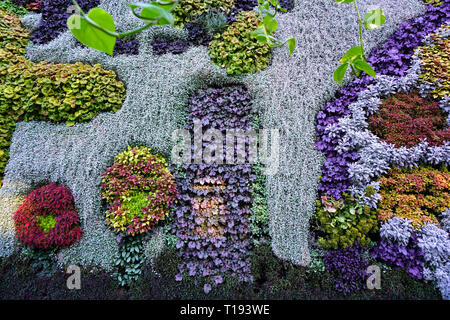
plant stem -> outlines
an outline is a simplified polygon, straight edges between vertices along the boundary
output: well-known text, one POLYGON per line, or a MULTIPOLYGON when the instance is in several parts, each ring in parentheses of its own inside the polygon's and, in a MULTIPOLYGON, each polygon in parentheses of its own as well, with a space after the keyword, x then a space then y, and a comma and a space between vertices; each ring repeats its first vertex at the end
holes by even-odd
POLYGON ((365 59, 363 60, 367 60, 364 51, 363 39, 362 34, 362 21, 361 17, 357 4, 357 0, 354 0, 354 3, 357 14, 358 15, 359 31, 360 44, 363 58, 365 59))
MULTIPOLYGON (((157 23, 157 21, 152 20, 152 21, 143 26, 133 30, 122 33, 119 33, 111 31, 100 26, 94 21, 88 17, 79 5, 76 0, 72 0, 72 2, 76 8, 79 12, 82 18, 86 20, 89 24, 101 31, 102 31, 107 34, 116 38, 124 38, 124 37, 132 35, 142 31, 157 23)), ((179 1, 177 0, 169 2, 161 2, 161 4, 169 4, 174 3, 179 1)), ((138 16, 139 18, 144 19, 144 18, 138 16)), ((133 14, 137 15, 133 11, 133 14)))

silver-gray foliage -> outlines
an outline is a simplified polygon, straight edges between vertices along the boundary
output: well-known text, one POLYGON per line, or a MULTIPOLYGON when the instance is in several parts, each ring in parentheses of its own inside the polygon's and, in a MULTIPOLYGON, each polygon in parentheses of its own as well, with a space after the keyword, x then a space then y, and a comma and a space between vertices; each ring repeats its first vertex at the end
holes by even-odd
MULTIPOLYGON (((381 104, 383 99, 398 92, 407 92, 419 87, 421 94, 425 95, 434 88, 424 86, 419 80, 420 70, 420 63, 416 55, 414 56, 412 65, 404 77, 379 76, 375 83, 359 94, 357 101, 349 106, 351 113, 341 119, 335 124, 329 126, 330 137, 341 137, 336 148, 340 153, 355 149, 360 157, 356 162, 349 165, 348 171, 354 185, 349 189, 352 194, 359 194, 364 203, 375 208, 380 199, 378 182, 374 181, 393 167, 409 168, 422 164, 441 165, 450 166, 450 141, 441 146, 430 146, 425 140, 413 147, 401 147, 397 148, 392 144, 387 143, 381 140, 369 130, 367 121, 368 117, 376 112, 381 104), (369 197, 365 195, 364 190, 370 185, 377 192, 369 197)), ((443 97, 440 102, 440 106, 445 113, 449 110, 448 97, 443 97)), ((450 114, 446 121, 450 123, 450 114)))
MULTIPOLYGON (((168 155, 172 146, 171 135, 183 119, 188 98, 194 92, 207 86, 240 83, 245 85, 254 99, 254 106, 263 116, 263 127, 280 131, 280 161, 278 173, 267 178, 269 216, 273 250, 280 257, 298 264, 308 264, 310 260, 308 245, 309 219, 314 214, 318 179, 324 156, 315 149, 315 116, 321 106, 332 98, 338 87, 332 76, 340 58, 348 48, 358 44, 357 28, 353 7, 349 5, 338 5, 329 0, 295 1, 294 11, 279 16, 279 38, 296 37, 298 45, 294 54, 290 59, 286 47, 275 50, 270 68, 256 74, 229 78, 225 72, 210 61, 206 47, 192 48, 180 55, 152 56, 150 44, 153 38, 162 34, 175 38, 182 38, 187 35, 182 31, 163 27, 153 27, 138 35, 140 54, 136 56, 120 56, 113 58, 92 49, 77 47, 74 39, 68 31, 46 45, 29 45, 26 57, 34 61, 100 63, 105 69, 113 69, 126 84, 127 94, 122 109, 115 114, 107 113, 100 115, 87 124, 78 124, 73 127, 39 122, 19 123, 12 139, 11 157, 6 169, 5 186, 11 181, 20 180, 32 185, 45 181, 58 181, 65 184, 72 190, 85 232, 84 237, 73 247, 63 252, 63 263, 91 263, 109 267, 117 248, 113 232, 104 227, 104 209, 100 195, 100 173, 112 164, 114 156, 129 144, 143 144, 168 155)), ((380 44, 404 21, 423 12, 425 8, 416 0, 404 0, 400 7, 397 0, 360 1, 364 11, 369 5, 383 7, 388 21, 381 29, 363 33, 368 51, 380 44)), ((111 12, 117 22, 118 29, 126 30, 139 25, 139 20, 131 16, 126 5, 118 5, 116 0, 103 0, 100 6, 111 12)))

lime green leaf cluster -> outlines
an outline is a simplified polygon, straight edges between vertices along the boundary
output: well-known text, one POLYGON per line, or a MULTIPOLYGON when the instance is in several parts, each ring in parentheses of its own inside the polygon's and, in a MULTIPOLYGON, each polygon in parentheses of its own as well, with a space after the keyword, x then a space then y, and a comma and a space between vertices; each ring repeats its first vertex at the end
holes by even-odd
POLYGON ((210 58, 218 65, 226 69, 227 73, 231 74, 253 73, 267 68, 271 57, 271 50, 268 44, 260 42, 256 38, 252 36, 252 32, 258 28, 260 21, 255 12, 241 12, 238 16, 236 22, 226 28, 222 34, 218 34, 210 44, 209 51, 210 58))
POLYGON ((26 47, 29 39, 29 32, 22 27, 20 18, 0 9, 0 153, 0 176, 2 176, 9 156, 8 149, 10 145, 10 140, 15 127, 15 122, 23 120, 41 120, 57 122, 64 122, 69 125, 90 120, 100 112, 113 111, 119 110, 125 97, 125 88, 123 83, 117 79, 115 72, 102 69, 100 65, 91 66, 80 63, 73 64, 33 63, 25 58, 26 47))
POLYGON ((100 112, 113 111, 118 111, 122 104, 125 92, 124 84, 118 80, 114 71, 106 71, 99 65, 90 66, 81 63, 71 64, 51 64, 44 62, 36 64, 24 58, 17 64, 0 68, 0 111, 11 115, 16 121, 23 120, 50 120, 56 122, 65 122, 69 125, 90 120, 100 112))
POLYGON ((320 245, 327 249, 332 249, 345 248, 354 244, 355 240, 364 246, 371 242, 370 235, 378 230, 377 217, 377 213, 368 206, 360 204, 357 199, 350 196, 344 193, 340 200, 336 200, 332 197, 328 196, 322 196, 320 201, 317 201, 317 207, 316 220, 317 224, 316 228, 323 234, 318 240, 320 245))
MULTIPOLYGON (((431 94, 433 97, 438 99, 450 94, 450 41, 448 37, 439 32, 431 35, 431 39, 434 45, 418 48, 418 55, 421 65, 421 71, 420 80, 426 83, 433 84, 437 84, 436 89, 432 90, 431 94)), ((450 26, 443 26, 442 29, 446 31, 450 31, 450 26)))
POLYGON ((191 21, 212 9, 219 9, 227 13, 229 13, 231 9, 234 5, 234 0, 180 0, 178 5, 173 10, 175 25, 181 27, 185 24, 191 22, 191 21))
POLYGON ((51 215, 46 215, 48 216, 37 216, 36 219, 38 226, 42 229, 44 233, 48 233, 50 230, 51 229, 55 227, 56 221, 56 217, 55 217, 51 215))

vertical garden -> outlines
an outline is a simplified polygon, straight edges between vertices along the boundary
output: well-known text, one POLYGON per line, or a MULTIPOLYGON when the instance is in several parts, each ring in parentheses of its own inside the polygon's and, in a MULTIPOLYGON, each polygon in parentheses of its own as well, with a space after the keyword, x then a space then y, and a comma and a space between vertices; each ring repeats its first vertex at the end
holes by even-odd
POLYGON ((391 0, 378 1, 326 0, 302 1, 212 0, 146 1, 129 5, 112 0, 0 0, 0 299, 450 299, 450 102, 449 1, 391 0), (68 266, 80 267, 82 290, 65 289, 68 266), (375 273, 380 273, 381 288, 371 282, 375 273))

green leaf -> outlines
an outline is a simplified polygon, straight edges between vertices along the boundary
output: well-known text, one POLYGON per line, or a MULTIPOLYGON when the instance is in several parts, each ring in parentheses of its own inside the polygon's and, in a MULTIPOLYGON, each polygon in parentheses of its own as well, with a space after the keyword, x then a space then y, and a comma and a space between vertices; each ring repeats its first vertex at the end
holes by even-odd
POLYGON ((355 1, 356 0, 336 0, 333 2, 338 3, 351 3, 355 1))
POLYGON ((351 48, 350 48, 339 61, 340 62, 342 63, 351 62, 355 59, 362 56, 363 52, 362 47, 360 46, 356 46, 351 48))
POLYGON ((277 30, 278 26, 278 24, 276 20, 269 16, 265 16, 263 20, 264 26, 265 24, 266 29, 269 33, 273 33, 277 30))
POLYGON ((296 40, 295 38, 291 38, 288 40, 288 44, 290 55, 291 57, 295 49, 296 44, 296 40))
POLYGON ((376 29, 383 25, 386 19, 381 9, 376 9, 374 10, 368 11, 364 17, 363 16, 364 25, 366 29, 371 30, 376 29))
POLYGON ((251 35, 257 39, 257 40, 261 42, 266 43, 268 40, 263 27, 259 27, 259 28, 251 32, 251 35))
POLYGON ((361 59, 358 59, 354 61, 353 64, 356 68, 366 73, 371 76, 375 79, 376 78, 376 74, 373 68, 365 61, 361 59))
POLYGON ((344 77, 348 67, 348 64, 346 63, 344 64, 343 64, 336 69, 334 73, 334 80, 340 84, 342 84, 342 81, 344 77))
POLYGON ((174 25, 174 17, 169 13, 176 4, 168 5, 164 5, 153 2, 148 4, 146 3, 126 3, 133 11, 138 8, 142 9, 139 15, 141 17, 145 20, 145 19, 152 20, 158 20, 158 25, 167 25, 165 24, 174 25))
MULTIPOLYGON (((97 28, 91 25, 84 17, 74 14, 68 18, 67 23, 68 27, 77 40, 89 47, 106 53, 112 56, 117 37, 112 36, 97 28)), ((90 10, 87 16, 99 26, 109 31, 114 32, 116 31, 114 21, 111 15, 106 11, 100 8, 95 8, 90 10)))

